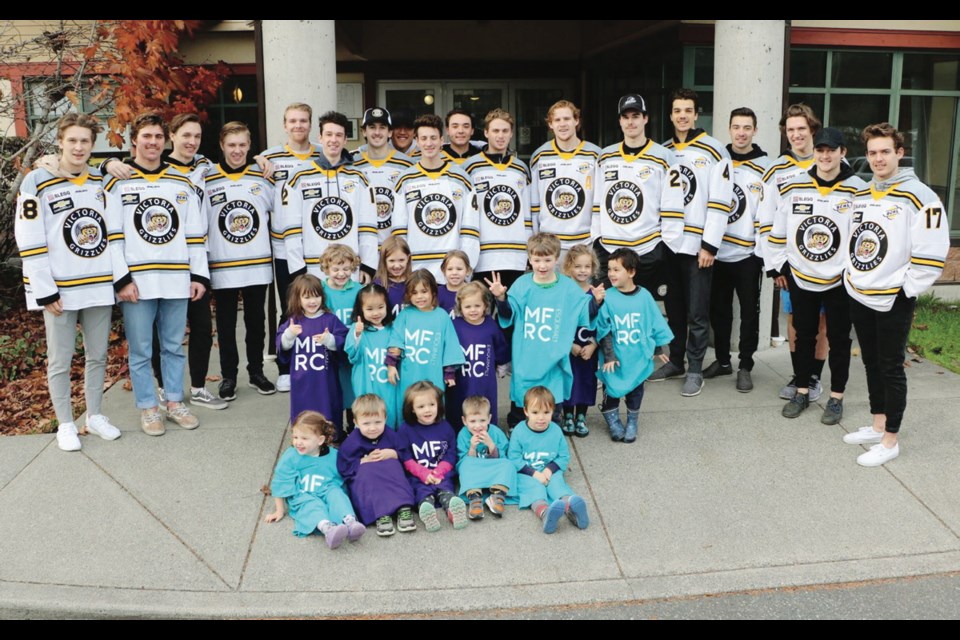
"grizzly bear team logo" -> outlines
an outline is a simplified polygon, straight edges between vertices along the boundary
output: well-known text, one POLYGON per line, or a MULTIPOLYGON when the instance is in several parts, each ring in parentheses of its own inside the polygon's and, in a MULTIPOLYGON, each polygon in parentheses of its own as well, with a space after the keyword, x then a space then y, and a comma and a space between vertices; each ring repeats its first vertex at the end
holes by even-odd
POLYGON ((508 226, 517 220, 521 209, 520 196, 513 188, 507 185, 497 185, 483 192, 483 207, 484 213, 489 220, 499 226, 508 226))
POLYGON ((575 180, 568 178, 558 178, 549 184, 545 192, 545 205, 549 213, 556 218, 562 220, 567 220, 576 216, 583 210, 585 201, 585 193, 583 187, 575 180))
POLYGON ((348 202, 340 198, 334 197, 326 197, 321 199, 312 207, 311 218, 311 225, 318 236, 332 242, 342 239, 351 232, 353 224, 352 210, 348 202))
POLYGON ((389 229, 391 225, 392 212, 394 207, 394 193, 392 189, 377 186, 374 190, 376 216, 378 230, 389 229))
POLYGON ((614 223, 624 225, 629 224, 637 220, 642 213, 644 200, 642 191, 638 185, 629 181, 620 181, 613 184, 608 188, 605 199, 606 207, 609 216, 614 223))
POLYGON ((693 200, 697 191, 697 180, 694 171, 685 165, 678 166, 679 172, 678 176, 684 193, 684 206, 689 205, 693 200))
POLYGON ((260 220, 258 213, 253 205, 243 200, 235 200, 227 203, 220 211, 218 218, 218 227, 223 237, 229 242, 236 244, 246 244, 255 238, 259 232, 260 220))
POLYGON ((102 254, 107 248, 107 235, 105 222, 99 212, 88 208, 80 208, 70 213, 64 220, 62 224, 63 237, 67 246, 75 255, 85 258, 93 258, 102 254))
POLYGON ((455 227, 457 220, 457 215, 454 203, 451 199, 442 194, 430 194, 417 201, 414 210, 414 221, 420 231, 429 236, 436 237, 446 235, 455 227))
POLYGON ((135 227, 139 236, 148 243, 156 245, 166 244, 173 240, 179 230, 179 217, 176 209, 173 204, 162 198, 156 197, 151 197, 142 200, 136 207, 133 217, 135 227))
POLYGON ((824 216, 815 215, 807 218, 798 226, 795 240, 799 253, 807 260, 813 262, 825 262, 834 256, 839 251, 841 237, 839 228, 833 220, 824 216))
POLYGON ((732 224, 741 218, 747 207, 747 198, 744 192, 740 186, 735 183, 733 185, 733 198, 731 202, 731 212, 728 216, 728 224, 732 224))
POLYGON ((858 226, 851 235, 849 246, 849 255, 852 266, 859 271, 871 271, 881 264, 886 255, 888 248, 888 238, 886 233, 880 225, 874 222, 866 222, 858 226))

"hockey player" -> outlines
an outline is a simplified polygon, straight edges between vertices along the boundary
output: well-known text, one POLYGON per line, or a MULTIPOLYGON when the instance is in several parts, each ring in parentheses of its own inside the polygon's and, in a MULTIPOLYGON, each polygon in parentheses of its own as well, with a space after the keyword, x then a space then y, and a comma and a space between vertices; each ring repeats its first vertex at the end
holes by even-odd
POLYGON ((866 126, 861 135, 873 176, 868 188, 858 193, 853 206, 853 222, 846 258, 845 287, 852 299, 851 313, 866 370, 872 424, 844 436, 844 442, 851 444, 873 444, 871 448, 856 459, 861 466, 878 466, 899 456, 898 436, 906 404, 907 384, 903 365, 906 345, 917 300, 940 276, 949 247, 949 224, 944 206, 934 191, 918 180, 912 169, 898 167, 904 153, 904 136, 888 123, 866 126))
POLYGON ((419 151, 414 124, 415 116, 412 110, 405 108, 397 108, 392 113, 393 127, 391 131, 391 144, 397 151, 410 157, 415 157, 419 155, 419 151))
POLYGON ((695 126, 698 115, 698 95, 690 89, 679 89, 672 94, 670 118, 674 126, 674 137, 663 146, 673 151, 677 165, 670 170, 669 183, 682 185, 684 193, 684 218, 664 216, 662 227, 664 241, 667 246, 666 261, 669 279, 665 303, 670 327, 674 334, 670 349, 670 360, 649 377, 651 382, 684 376, 683 357, 686 350, 688 367, 681 393, 683 397, 698 396, 703 386, 702 363, 708 342, 709 300, 714 261, 721 244, 730 211, 733 194, 733 169, 728 152, 719 142, 695 126))
POLYGON ((376 222, 378 233, 378 248, 392 233, 393 212, 396 206, 395 186, 400 173, 413 166, 413 160, 396 150, 389 144, 392 124, 390 112, 383 108, 375 107, 365 110, 363 117, 361 127, 367 143, 364 150, 356 152, 353 157, 354 167, 363 172, 374 191, 376 207, 376 222))
MULTIPOLYGON (((312 108, 306 103, 292 103, 284 110, 284 129, 287 134, 287 140, 285 144, 269 148, 260 154, 272 164, 273 171, 270 177, 274 180, 276 191, 280 192, 299 168, 319 158, 321 154, 320 148, 309 141, 312 119, 312 108)), ((280 324, 286 319, 287 290, 292 279, 289 272, 286 254, 286 248, 278 210, 274 210, 270 220, 270 229, 276 287, 281 309, 280 324)), ((276 386, 278 391, 289 392, 290 388, 289 368, 288 363, 277 360, 279 375, 276 386)))
POLYGON ((853 211, 854 195, 866 186, 843 159, 847 151, 841 131, 824 127, 814 137, 815 168, 778 187, 774 196, 777 207, 768 241, 769 263, 779 274, 776 286, 790 291, 796 337, 795 366, 797 393, 783 408, 782 416, 795 419, 810 405, 809 390, 814 372, 814 360, 821 306, 826 312, 831 380, 831 393, 820 422, 829 425, 839 424, 843 410, 843 395, 849 375, 851 340, 850 300, 841 282, 853 211))
POLYGON ((499 108, 489 112, 485 118, 484 132, 488 142, 486 149, 469 159, 463 166, 475 188, 479 212, 480 254, 471 279, 480 282, 491 277, 491 272, 498 270, 502 284, 508 287, 524 272, 527 263, 526 242, 532 230, 529 196, 530 172, 525 164, 509 150, 514 130, 514 120, 511 114, 499 108))
POLYGON ((672 152, 645 137, 645 127, 648 121, 647 106, 643 97, 637 94, 626 94, 618 102, 619 123, 623 132, 623 142, 603 148, 597 166, 591 232, 594 249, 600 262, 599 280, 606 281, 607 261, 610 254, 620 248, 629 248, 638 254, 640 261, 634 276, 635 283, 656 294, 664 281, 663 272, 664 250, 661 240, 661 217, 683 219, 683 194, 679 181, 670 181, 669 170, 674 161, 672 152))
POLYGON ((319 264, 320 256, 330 243, 346 244, 361 257, 360 272, 353 277, 365 283, 371 280, 378 262, 377 243, 377 229, 374 194, 364 174, 353 166, 352 155, 344 148, 348 119, 342 114, 331 111, 320 116, 320 139, 323 150, 322 155, 291 177, 285 189, 278 190, 275 210, 281 211, 289 267, 292 277, 307 272, 322 278, 323 274, 319 264))
POLYGON ((168 132, 167 125, 157 113, 147 112, 136 117, 131 128, 131 139, 135 146, 132 178, 125 180, 111 179, 106 186, 109 216, 121 222, 115 238, 121 242, 125 261, 117 284, 129 349, 129 365, 136 404, 141 410, 141 428, 149 435, 158 436, 165 433, 150 373, 150 361, 153 344, 153 325, 157 324, 167 418, 185 429, 195 429, 200 423, 182 402, 184 358, 182 343, 185 327, 188 300, 200 300, 209 286, 209 275, 204 240, 205 228, 200 207, 202 195, 192 182, 160 159, 168 132))
POLYGON ((759 208, 763 198, 763 176, 771 163, 769 157, 753 140, 757 130, 756 114, 746 106, 731 111, 729 123, 730 143, 726 147, 734 166, 733 205, 714 266, 710 300, 710 317, 713 328, 716 360, 703 371, 704 379, 733 374, 730 348, 733 319, 733 293, 737 295, 740 311, 739 350, 739 367, 737 372, 736 389, 741 392, 750 392, 753 388, 751 372, 754 364, 753 355, 758 347, 761 280, 763 275, 762 246, 757 240, 759 224, 759 208))
POLYGON ((571 102, 563 99, 550 106, 545 121, 555 137, 541 146, 531 155, 531 212, 539 231, 555 234, 562 242, 561 261, 571 246, 590 242, 594 195, 594 182, 600 149, 597 145, 581 140, 578 136, 581 124, 581 111, 571 102))
MULTIPOLYGON (((764 176, 765 190, 773 192, 770 197, 764 197, 760 210, 760 244, 766 246, 776 208, 776 193, 777 187, 809 171, 814 163, 814 153, 813 138, 823 125, 808 105, 797 103, 787 107, 779 123, 781 132, 788 140, 790 148, 771 165, 764 176)), ((826 320, 821 316, 814 365, 814 377, 809 392, 811 402, 818 400, 822 391, 820 379, 827 355, 826 320)), ((791 298, 788 291, 781 291, 780 296, 784 311, 787 315, 787 331, 792 362, 795 358, 795 338, 791 298)), ((789 401, 796 393, 795 374, 780 391, 780 397, 789 401)), ((765 269, 769 277, 776 277, 777 273, 765 262, 765 269)), ((794 375, 797 370, 794 363, 794 375)))
POLYGON ((248 159, 251 142, 249 129, 241 122, 229 122, 220 131, 220 142, 223 158, 205 178, 204 214, 208 223, 208 255, 212 286, 217 308, 217 330, 219 341, 222 380, 219 389, 219 397, 226 402, 235 399, 239 359, 236 337, 236 325, 239 297, 243 297, 246 352, 249 386, 265 396, 275 393, 277 388, 263 375, 263 353, 265 342, 265 307, 267 288, 272 280, 269 216, 274 204, 274 182, 264 176, 248 159))
POLYGON ((397 185, 398 206, 394 216, 394 234, 405 237, 410 249, 413 269, 429 269, 440 285, 446 283, 439 265, 450 250, 461 249, 468 255, 471 265, 476 264, 479 257, 479 218, 476 194, 469 177, 456 165, 444 159, 442 152, 442 120, 433 113, 419 117, 415 123, 417 142, 422 154, 418 162, 399 177, 397 185))
POLYGON ((14 231, 20 254, 28 309, 43 310, 47 349, 47 377, 50 396, 59 425, 56 438, 60 450, 77 451, 81 449, 71 401, 70 367, 75 350, 78 322, 83 334, 85 368, 84 385, 87 410, 86 429, 106 440, 115 440, 122 434, 101 412, 105 369, 114 297, 114 275, 123 269, 118 242, 110 244, 111 232, 116 233, 116 221, 108 219, 101 175, 89 170, 88 163, 100 125, 93 116, 72 113, 63 116, 57 123, 57 138, 60 153, 26 176, 18 192, 14 231))
POLYGON ((472 138, 474 132, 473 119, 469 113, 462 109, 454 109, 447 113, 445 121, 447 135, 449 143, 443 145, 443 153, 447 159, 459 165, 463 165, 470 158, 480 153, 484 145, 475 143, 472 138))

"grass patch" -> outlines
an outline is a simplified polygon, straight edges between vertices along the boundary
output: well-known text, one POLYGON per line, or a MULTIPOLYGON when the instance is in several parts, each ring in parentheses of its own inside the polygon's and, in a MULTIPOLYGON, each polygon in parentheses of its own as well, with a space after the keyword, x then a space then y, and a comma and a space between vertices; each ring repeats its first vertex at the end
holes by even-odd
POLYGON ((918 297, 915 316, 909 338, 908 343, 918 355, 956 373, 960 373, 960 305, 942 300, 931 292, 918 297))

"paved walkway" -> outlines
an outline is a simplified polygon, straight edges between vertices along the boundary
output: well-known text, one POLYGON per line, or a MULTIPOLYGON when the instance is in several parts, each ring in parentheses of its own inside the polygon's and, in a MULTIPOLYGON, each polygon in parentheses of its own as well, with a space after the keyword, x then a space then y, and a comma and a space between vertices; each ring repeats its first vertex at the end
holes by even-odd
POLYGON ((59 452, 53 435, 0 437, 0 616, 153 616, 168 617, 357 616, 628 601, 960 571, 960 475, 955 455, 960 449, 960 378, 929 363, 910 363, 910 393, 900 457, 883 468, 863 469, 854 463, 862 448, 843 444, 840 437, 869 421, 862 362, 854 357, 843 425, 828 428, 818 422, 824 399, 795 421, 781 418, 777 392, 790 369, 787 349, 762 351, 754 371, 755 391, 737 394, 732 376, 708 382, 698 398, 680 398, 680 380, 648 385, 639 440, 631 446, 610 442, 596 409, 591 409, 591 436, 571 441, 574 454, 567 480, 587 498, 593 523, 585 532, 563 523, 555 536, 543 536, 531 513, 510 508, 502 521, 489 517, 460 531, 424 532, 379 540, 371 528, 362 540, 331 553, 319 538, 294 538, 290 518, 269 526, 261 522, 273 503, 262 493, 279 454, 287 444, 287 395, 261 396, 241 382, 237 400, 226 411, 197 410, 202 426, 191 433, 172 426, 163 438, 142 435, 131 393, 116 386, 105 395, 105 411, 125 432, 115 443, 87 436, 81 453, 59 452))

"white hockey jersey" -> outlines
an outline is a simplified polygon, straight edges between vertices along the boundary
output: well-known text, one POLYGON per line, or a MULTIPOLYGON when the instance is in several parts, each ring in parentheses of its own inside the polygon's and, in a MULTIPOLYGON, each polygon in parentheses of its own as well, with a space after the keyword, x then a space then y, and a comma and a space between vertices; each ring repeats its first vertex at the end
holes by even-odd
POLYGON ((688 141, 681 143, 674 138, 663 145, 673 152, 676 164, 669 172, 671 185, 681 184, 684 192, 684 217, 682 222, 671 217, 664 217, 662 228, 664 241, 677 254, 696 255, 702 247, 715 256, 719 250, 726 227, 733 197, 733 168, 728 152, 724 146, 701 130, 694 130, 688 133, 688 141))
POLYGON ((407 156, 392 149, 387 158, 376 160, 372 159, 363 152, 356 152, 353 157, 355 168, 363 172, 374 191, 376 206, 376 223, 378 234, 378 248, 392 233, 393 213, 396 207, 395 185, 401 173, 413 166, 414 161, 407 156))
POLYGON ((201 210, 202 192, 186 177, 168 166, 164 166, 159 172, 148 174, 135 170, 132 177, 126 180, 110 179, 105 188, 108 198, 108 216, 122 221, 122 253, 128 273, 123 273, 118 285, 132 277, 138 288, 141 299, 175 298, 190 298, 190 281, 197 281, 209 288, 209 275, 204 235, 205 225, 201 210))
POLYGON ((768 239, 769 262, 774 270, 781 271, 786 262, 798 286, 807 291, 820 292, 840 286, 846 258, 845 251, 849 238, 855 196, 866 184, 847 167, 847 175, 831 186, 825 186, 810 173, 801 174, 777 189, 777 210, 774 216, 773 227, 768 239))
POLYGON ((758 155, 742 160, 733 160, 734 173, 733 194, 730 212, 720 248, 717 254, 717 259, 723 262, 737 262, 754 255, 762 258, 765 247, 758 240, 760 221, 760 208, 764 198, 764 189, 763 176, 771 164, 770 158, 765 155, 758 155))
POLYGON ((323 157, 291 177, 285 188, 277 189, 275 211, 280 211, 289 272, 295 275, 304 270, 322 279, 325 277, 320 267, 320 257, 330 243, 339 243, 348 246, 358 254, 361 261, 371 272, 375 271, 378 263, 376 214, 374 194, 364 174, 349 164, 340 164, 331 169, 322 167, 323 157))
POLYGON ((850 296, 862 304, 878 311, 889 311, 900 289, 908 297, 917 297, 933 285, 942 272, 949 247, 949 225, 945 208, 936 193, 917 179, 912 169, 902 169, 895 177, 884 183, 871 182, 867 188, 857 193, 853 206, 853 223, 847 253, 845 285, 850 296))
MULTIPOLYGON (((301 153, 293 151, 288 144, 268 148, 260 154, 274 165, 274 170, 271 177, 277 191, 281 190, 289 179, 301 168, 313 161, 321 157, 322 151, 317 145, 312 145, 312 151, 301 153)), ((283 230, 280 226, 279 216, 274 215, 271 219, 270 231, 273 254, 276 259, 286 260, 286 248, 283 234, 283 230)))
POLYGON ((469 176, 476 192, 479 213, 480 253, 478 261, 473 267, 473 271, 480 272, 503 270, 524 271, 527 263, 526 242, 530 234, 535 231, 531 217, 530 202, 530 173, 526 165, 515 156, 510 156, 507 163, 497 164, 482 152, 470 158, 462 167, 469 176))
POLYGON ((203 204, 204 215, 208 223, 208 257, 212 289, 224 289, 269 284, 273 278, 270 232, 270 219, 275 197, 274 182, 264 177, 255 164, 248 166, 241 171, 231 172, 219 163, 206 175, 204 187, 205 196, 203 204))
POLYGON ((625 153, 622 142, 603 149, 597 167, 594 209, 591 232, 591 242, 599 239, 602 246, 610 253, 621 247, 631 247, 639 256, 654 250, 662 239, 662 223, 669 219, 683 220, 683 191, 679 181, 671 181, 669 175, 673 162, 673 153, 650 139, 636 156, 625 153))
POLYGON ((561 241, 563 250, 590 241, 594 211, 594 181, 601 150, 597 145, 583 141, 571 152, 563 152, 557 146, 554 139, 538 147, 531 157, 531 214, 537 231, 555 234, 561 241))
POLYGON ((466 252, 472 266, 478 263, 480 242, 479 219, 476 194, 469 177, 455 164, 446 161, 439 170, 429 171, 418 162, 398 179, 396 191, 399 203, 394 216, 394 234, 405 238, 411 250, 412 268, 428 268, 440 284, 446 283, 439 266, 449 250, 460 249, 466 252))
POLYGON ((44 169, 38 169, 25 176, 17 196, 14 230, 22 265, 27 305, 28 309, 35 310, 59 300, 65 310, 77 310, 98 306, 112 306, 115 300, 113 283, 125 273, 116 236, 118 223, 109 219, 101 175, 91 172, 76 178, 59 177, 44 169))
MULTIPOLYGON (((768 246, 769 235, 772 230, 774 217, 779 202, 778 191, 780 186, 808 172, 814 166, 814 157, 804 160, 800 160, 789 150, 779 157, 766 171, 763 177, 764 187, 764 194, 760 207, 759 220, 760 224, 758 241, 764 249, 768 246)), ((765 252, 763 256, 764 260, 764 269, 768 272, 773 270, 765 252)))

